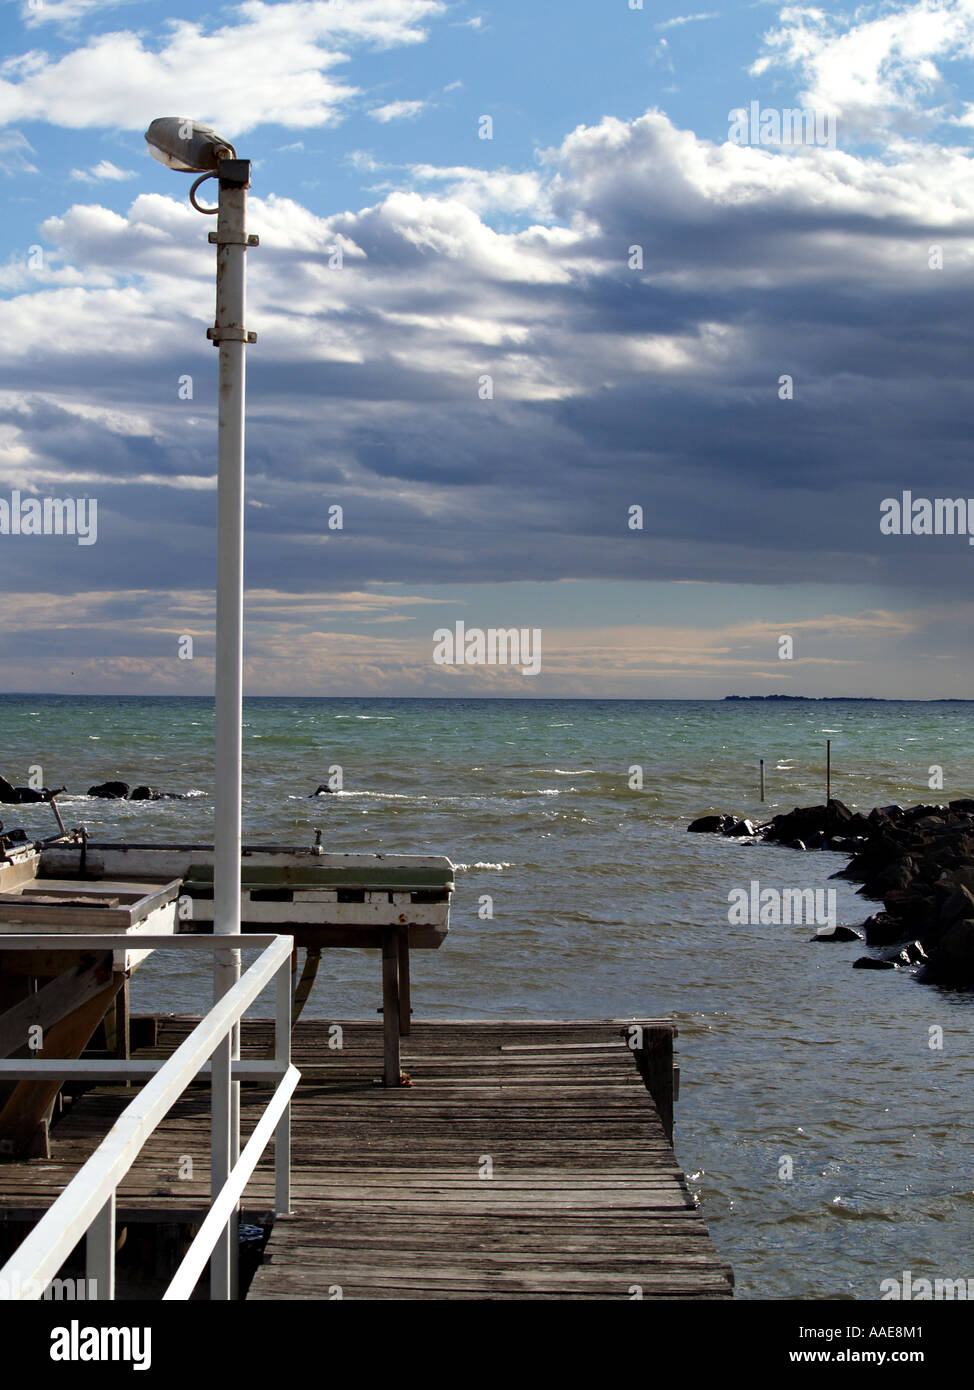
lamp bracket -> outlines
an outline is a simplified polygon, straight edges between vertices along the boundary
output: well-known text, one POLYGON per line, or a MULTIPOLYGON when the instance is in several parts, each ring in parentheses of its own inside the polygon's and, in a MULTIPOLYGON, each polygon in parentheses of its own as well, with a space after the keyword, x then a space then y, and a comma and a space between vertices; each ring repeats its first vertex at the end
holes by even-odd
POLYGON ((242 238, 218 231, 208 233, 208 240, 210 244, 223 245, 240 245, 252 247, 260 246, 259 236, 251 234, 242 238))
POLYGON ((231 341, 247 343, 255 343, 257 339, 257 333, 238 326, 217 326, 207 328, 205 336, 217 346, 223 341, 231 341))

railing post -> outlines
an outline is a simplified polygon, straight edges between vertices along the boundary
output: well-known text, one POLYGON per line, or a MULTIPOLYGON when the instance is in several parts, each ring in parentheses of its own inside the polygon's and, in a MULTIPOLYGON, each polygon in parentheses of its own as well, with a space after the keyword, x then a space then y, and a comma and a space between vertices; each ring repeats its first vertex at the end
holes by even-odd
MULTIPOLYGON (((211 1202, 215 1201, 229 1176, 231 1167, 231 1065, 232 1047, 231 1034, 228 1034, 213 1053, 211 1060, 211 1202)), ((228 1222, 213 1250, 210 1267, 210 1296, 213 1301, 225 1301, 231 1298, 232 1283, 231 1268, 234 1252, 231 1248, 232 1223, 228 1222)))
MULTIPOLYGON (((275 1045, 275 1059, 285 1069, 290 1065, 291 1053, 291 975, 286 962, 278 971, 276 978, 275 1045)), ((285 1108, 275 1130, 275 1208, 278 1215, 287 1214, 290 1210, 290 1101, 285 1108)))
POLYGON ((86 1276, 89 1292, 94 1286, 94 1297, 100 1301, 110 1301, 115 1299, 115 1280, 116 1198, 114 1190, 89 1227, 86 1238, 86 1276))

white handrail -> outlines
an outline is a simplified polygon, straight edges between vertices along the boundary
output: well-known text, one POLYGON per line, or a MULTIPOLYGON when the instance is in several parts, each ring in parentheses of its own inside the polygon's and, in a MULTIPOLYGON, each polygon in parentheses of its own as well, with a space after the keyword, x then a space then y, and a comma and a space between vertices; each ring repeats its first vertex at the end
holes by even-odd
POLYGON ((300 1079, 299 1071, 292 1065, 260 1119, 233 1169, 231 1176, 204 1220, 197 1235, 164 1295, 164 1300, 189 1299, 212 1249, 231 1217, 236 1205, 300 1079))
MULTIPOLYGON (((96 1279, 96 1289, 114 1297, 115 1193, 145 1144, 176 1101, 203 1069, 210 1071, 214 1116, 228 1113, 230 1084, 257 1064, 207 1065, 249 1006, 273 978, 277 977, 274 1069, 278 1085, 243 1154, 229 1172, 166 1297, 189 1297, 197 1280, 179 1279, 189 1260, 198 1273, 233 1222, 241 1193, 274 1130, 275 1135, 276 1211, 286 1211, 289 1198, 290 1135, 289 1128, 290 1099, 300 1075, 290 1063, 290 965, 294 938, 283 935, 143 935, 125 937, 149 949, 185 946, 215 950, 263 946, 262 954, 209 1012, 169 1058, 155 1063, 152 1077, 116 1121, 108 1134, 0 1271, 0 1299, 39 1298, 84 1234, 88 1237, 88 1277, 96 1279)), ((117 940, 116 935, 23 935, 0 936, 0 949, 103 949, 117 940)), ((79 1062, 62 1060, 62 1074, 100 1076, 124 1063, 79 1062)), ((56 1073, 57 1059, 35 1059, 33 1075, 56 1073)), ((18 1061, 0 1068, 0 1074, 11 1075, 32 1064, 18 1061)), ((138 1071, 151 1064, 136 1063, 138 1071)))

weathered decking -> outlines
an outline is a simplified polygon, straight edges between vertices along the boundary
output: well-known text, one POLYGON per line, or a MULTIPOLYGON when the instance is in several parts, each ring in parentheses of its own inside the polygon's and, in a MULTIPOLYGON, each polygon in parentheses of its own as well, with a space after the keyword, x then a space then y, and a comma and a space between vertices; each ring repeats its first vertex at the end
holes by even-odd
MULTIPOLYGON (((415 1022, 403 1045, 403 1065, 413 1085, 382 1088, 382 1024, 302 1022, 294 1030, 294 1059, 303 1075, 292 1106, 292 1216, 278 1219, 251 1288, 249 1299, 468 1299, 625 1298, 718 1299, 732 1296, 732 1278, 689 1195, 664 1127, 623 1038, 622 1022, 415 1022)), ((197 1220, 208 1195, 208 1090, 194 1086, 157 1131, 118 1193, 119 1221, 143 1219, 152 1211, 162 1221, 197 1220)), ((0 1216, 46 1208, 94 1146, 132 1093, 117 1086, 89 1092, 53 1130, 51 1163, 0 1164, 0 1216)), ((273 1205, 272 1157, 267 1154, 245 1196, 245 1209, 256 1213, 273 1205)), ((271 1039, 271 1024, 245 1024, 243 1053, 261 1056, 271 1039)), ((155 1053, 169 1053, 185 1035, 194 1020, 164 1022, 155 1053)), ((245 1134, 263 1090, 243 1086, 242 1123, 245 1134)))

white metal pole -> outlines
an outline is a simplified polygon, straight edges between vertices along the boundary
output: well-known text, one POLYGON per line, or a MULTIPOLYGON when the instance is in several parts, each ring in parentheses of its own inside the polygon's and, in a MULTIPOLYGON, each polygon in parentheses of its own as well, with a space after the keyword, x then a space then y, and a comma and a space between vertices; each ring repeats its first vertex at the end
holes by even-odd
MULTIPOLYGON (((246 231, 246 197, 250 168, 249 161, 224 159, 219 164, 219 206, 217 232, 209 237, 217 246, 216 319, 208 335, 219 345, 217 614, 216 621, 214 895, 214 934, 238 934, 240 927, 244 496, 245 394, 245 345, 256 337, 245 329, 245 250, 250 241, 246 231)), ((240 1058, 238 1025, 233 1030, 229 1058, 213 1057, 213 1101, 220 1131, 223 1125, 221 1091, 229 1084, 229 1152, 224 1156, 214 1149, 212 1182, 221 1186, 239 1155, 239 1084, 220 1074, 229 1060, 240 1058)), ((236 1295, 236 1219, 214 1253, 212 1276, 214 1291, 226 1289, 228 1273, 231 1298, 236 1295)), ((240 978, 240 950, 230 950, 214 955, 214 1000, 219 1001, 240 978)))

